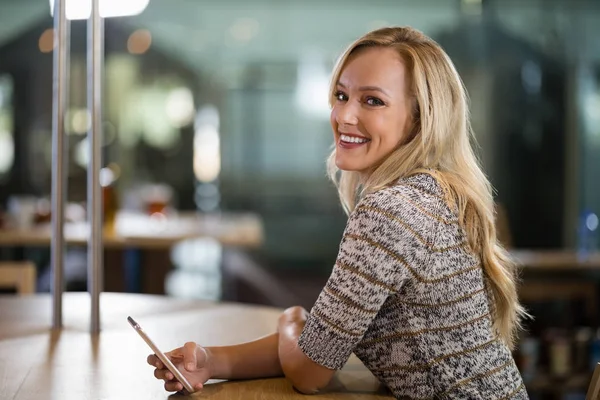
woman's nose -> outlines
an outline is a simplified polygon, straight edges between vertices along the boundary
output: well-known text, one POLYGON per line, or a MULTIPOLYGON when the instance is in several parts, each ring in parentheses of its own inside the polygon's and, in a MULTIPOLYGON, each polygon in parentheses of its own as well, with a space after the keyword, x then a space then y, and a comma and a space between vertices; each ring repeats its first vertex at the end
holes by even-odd
POLYGON ((358 122, 357 110, 356 110, 354 105, 349 102, 344 103, 346 104, 341 104, 337 105, 336 121, 340 125, 356 125, 358 122))

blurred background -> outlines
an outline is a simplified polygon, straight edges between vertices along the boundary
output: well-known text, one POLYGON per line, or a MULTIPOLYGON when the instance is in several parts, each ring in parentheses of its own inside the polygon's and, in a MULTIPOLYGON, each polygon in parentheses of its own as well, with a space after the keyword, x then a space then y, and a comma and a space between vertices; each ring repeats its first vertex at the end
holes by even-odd
MULTIPOLYGON (((104 196, 105 248, 105 290, 162 294, 191 298, 245 302, 285 307, 298 303, 310 309, 330 272, 346 220, 335 190, 325 176, 325 160, 332 144, 327 99, 329 75, 337 57, 351 41, 370 30, 388 25, 410 25, 423 31, 442 44, 458 68, 471 98, 472 121, 484 166, 495 188, 500 238, 521 264, 521 296, 532 314, 515 355, 533 399, 582 399, 593 365, 600 360, 600 265, 598 223, 600 204, 600 2, 591 0, 303 0, 131 0, 106 2, 105 41, 102 187, 104 196)), ((50 291, 49 224, 50 220, 53 27, 49 0, 0 0, 0 261, 18 266, 14 285, 6 284, 3 292, 50 291)), ((68 137, 68 249, 65 260, 66 290, 86 290, 86 172, 89 156, 87 134, 90 119, 86 107, 86 18, 89 13, 78 1, 67 1, 67 15, 72 19, 69 96, 66 130, 68 137)))

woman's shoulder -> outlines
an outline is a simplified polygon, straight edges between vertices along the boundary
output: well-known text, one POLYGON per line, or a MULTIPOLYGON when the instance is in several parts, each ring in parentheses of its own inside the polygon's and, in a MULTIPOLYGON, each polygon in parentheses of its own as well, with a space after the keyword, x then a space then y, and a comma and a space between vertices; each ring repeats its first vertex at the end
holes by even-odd
POLYGON ((405 177, 399 179, 393 188, 402 188, 414 191, 423 196, 431 198, 444 199, 444 193, 442 187, 438 181, 434 176, 432 171, 432 173, 419 173, 405 177))
POLYGON ((417 207, 430 212, 438 212, 443 209, 446 203, 443 190, 441 186, 434 176, 426 173, 420 173, 410 176, 401 178, 392 185, 369 194, 365 196, 359 205, 377 207, 385 210, 389 212, 401 212, 406 209, 417 207))
POLYGON ((361 201, 357 206, 358 209, 377 211, 379 214, 383 213, 391 218, 404 220, 408 218, 424 225, 418 226, 419 230, 431 228, 431 224, 436 225, 442 223, 449 226, 456 225, 458 221, 458 215, 448 205, 441 185, 433 175, 425 173, 420 173, 399 179, 395 184, 367 195, 361 201))

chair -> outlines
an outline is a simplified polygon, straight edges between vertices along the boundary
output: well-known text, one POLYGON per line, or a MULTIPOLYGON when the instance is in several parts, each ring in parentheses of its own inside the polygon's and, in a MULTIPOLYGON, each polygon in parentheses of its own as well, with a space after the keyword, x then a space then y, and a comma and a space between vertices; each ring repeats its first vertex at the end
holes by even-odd
POLYGON ((586 400, 600 400, 600 363, 596 365, 588 390, 586 397, 586 400))
POLYGON ((31 262, 26 261, 24 262, 0 262, 0 287, 5 288, 15 288, 18 295, 34 294, 36 287, 36 270, 35 265, 31 262))

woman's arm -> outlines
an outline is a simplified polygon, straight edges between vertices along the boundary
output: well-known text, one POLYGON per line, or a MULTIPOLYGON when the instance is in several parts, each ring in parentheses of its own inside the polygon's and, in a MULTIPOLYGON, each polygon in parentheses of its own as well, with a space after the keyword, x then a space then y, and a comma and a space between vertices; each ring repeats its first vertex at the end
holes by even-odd
POLYGON ((297 390, 306 394, 313 394, 328 385, 336 370, 329 369, 314 362, 306 356, 302 350, 298 347, 298 340, 302 332, 308 316, 308 312, 301 307, 293 307, 288 309, 280 316, 278 325, 279 341, 279 359, 283 372, 297 390))
POLYGON ((305 356, 298 346, 298 341, 309 313, 301 307, 293 307, 286 310, 279 318, 277 332, 257 340, 239 345, 220 347, 210 347, 206 349, 210 359, 215 363, 210 377, 218 379, 244 379, 269 377, 285 375, 300 392, 307 393, 314 393, 326 386, 336 371, 320 366, 305 356))
MULTIPOLYGON (((329 382, 335 371, 320 366, 306 357, 298 347, 297 343, 308 314, 302 307, 292 307, 284 312, 279 319, 277 332, 250 342, 230 346, 204 347, 190 341, 182 347, 167 353, 174 363, 184 367, 186 376, 197 390, 209 379, 248 379, 273 377, 285 375, 300 392, 313 393, 324 386, 329 382)), ((149 355, 148 364, 156 367, 154 376, 165 381, 165 389, 169 391, 182 390, 182 386, 163 365, 155 355, 149 355)))
MULTIPOLYGON (((219 347, 203 347, 193 342, 188 342, 182 347, 173 350, 166 354, 177 368, 183 373, 195 390, 200 390, 208 379, 242 379, 263 378, 283 375, 278 356, 278 334, 275 333, 253 341, 236 345, 219 347)), ((179 391, 184 389, 182 385, 153 353, 147 357, 147 362, 156 368, 154 372, 154 377, 165 381, 164 388, 168 391, 179 391)))
MULTIPOLYGON (((211 378, 218 379, 246 379, 282 376, 283 372, 279 360, 278 351, 279 333, 275 333, 253 341, 237 345, 217 347, 207 347, 208 358, 211 365, 211 378)), ((195 365, 194 360, 191 365, 195 365)))

